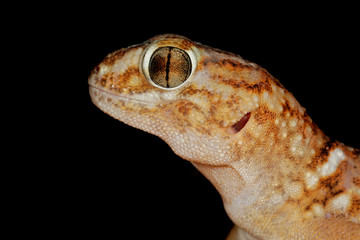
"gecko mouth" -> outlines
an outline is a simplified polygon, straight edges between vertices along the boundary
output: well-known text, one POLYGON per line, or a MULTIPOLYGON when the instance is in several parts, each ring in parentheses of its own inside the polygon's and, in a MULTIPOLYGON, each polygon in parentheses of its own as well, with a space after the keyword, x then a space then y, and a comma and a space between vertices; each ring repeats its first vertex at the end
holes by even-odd
POLYGON ((232 133, 235 134, 241 131, 245 126, 249 120, 251 116, 251 112, 250 112, 246 114, 245 114, 240 120, 230 127, 232 133))
POLYGON ((91 98, 94 100, 95 97, 101 93, 101 94, 109 96, 112 99, 120 100, 121 101, 126 102, 130 101, 145 104, 151 104, 154 102, 148 101, 144 101, 146 100, 139 99, 123 96, 120 95, 112 92, 110 92, 96 86, 89 84, 90 94, 91 98), (94 91, 91 91, 92 90, 94 91))

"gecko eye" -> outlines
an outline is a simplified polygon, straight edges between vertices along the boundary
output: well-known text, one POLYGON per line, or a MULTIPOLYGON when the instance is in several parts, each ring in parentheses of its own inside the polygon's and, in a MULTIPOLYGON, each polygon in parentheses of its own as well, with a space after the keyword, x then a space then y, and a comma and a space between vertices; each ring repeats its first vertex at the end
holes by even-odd
POLYGON ((178 48, 174 47, 161 47, 154 52, 151 57, 149 63, 149 69, 148 69, 151 80, 157 85, 166 88, 173 88, 179 86, 187 80, 191 73, 192 66, 191 65, 191 60, 188 54, 184 51, 178 48))
POLYGON ((198 60, 200 53, 195 44, 186 38, 173 36, 166 36, 152 42, 144 49, 140 64, 140 68, 144 76, 149 83, 158 88, 165 90, 171 90, 178 89, 191 79, 196 69, 198 60))

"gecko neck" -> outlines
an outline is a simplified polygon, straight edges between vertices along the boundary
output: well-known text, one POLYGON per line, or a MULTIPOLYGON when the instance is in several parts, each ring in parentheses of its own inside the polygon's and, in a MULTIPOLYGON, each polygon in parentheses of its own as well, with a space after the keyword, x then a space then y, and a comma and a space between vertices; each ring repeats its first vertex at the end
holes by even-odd
MULTIPOLYGON (((287 130, 287 138, 280 139, 285 134, 278 128, 279 133, 269 137, 260 136, 256 138, 252 132, 244 132, 243 136, 252 136, 252 142, 244 137, 236 140, 242 146, 234 145, 233 150, 236 160, 220 166, 214 166, 198 163, 192 163, 202 174, 208 178, 219 192, 223 200, 226 209, 229 216, 235 224, 245 229, 255 221, 270 222, 276 218, 285 224, 291 220, 295 224, 300 219, 290 219, 295 215, 310 218, 347 214, 346 210, 355 205, 331 212, 326 208, 337 194, 349 191, 357 193, 357 198, 360 202, 360 178, 353 180, 353 176, 360 176, 360 163, 359 150, 351 149, 336 141, 331 141, 316 125, 311 123, 311 126, 301 126, 302 132, 298 129, 287 130), (311 204, 320 210, 316 213, 311 204), (314 205, 315 201, 320 204, 314 205)), ((359 216, 352 217, 358 222, 359 216)))

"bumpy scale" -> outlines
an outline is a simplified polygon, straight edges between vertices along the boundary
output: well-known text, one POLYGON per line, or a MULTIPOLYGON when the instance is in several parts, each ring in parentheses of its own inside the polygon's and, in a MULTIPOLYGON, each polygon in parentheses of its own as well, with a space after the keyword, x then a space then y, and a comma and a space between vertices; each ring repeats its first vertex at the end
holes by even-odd
POLYGON ((122 122, 160 137, 171 147, 176 154, 189 161, 210 180, 221 195, 226 210, 235 225, 227 239, 360 239, 360 151, 328 138, 315 124, 296 100, 279 82, 264 69, 233 54, 199 44, 181 36, 173 35, 159 35, 141 44, 118 50, 106 57, 92 72, 89 78, 90 94, 93 102, 103 111, 122 122))

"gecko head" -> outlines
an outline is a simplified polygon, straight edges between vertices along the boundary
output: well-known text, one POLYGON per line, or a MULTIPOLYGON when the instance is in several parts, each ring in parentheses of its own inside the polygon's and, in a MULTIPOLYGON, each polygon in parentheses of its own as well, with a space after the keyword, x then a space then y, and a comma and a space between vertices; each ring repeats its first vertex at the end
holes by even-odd
POLYGON ((216 165, 232 160, 231 143, 242 134, 244 128, 249 128, 248 132, 256 126, 252 118, 261 120, 261 116, 269 113, 260 108, 263 96, 268 95, 277 88, 282 90, 282 86, 264 70, 253 63, 248 62, 239 56, 202 45, 181 36, 168 34, 155 37, 141 44, 121 49, 107 56, 92 72, 89 78, 90 94, 92 101, 103 111, 115 118, 127 124, 158 136, 165 140, 176 153, 187 160, 216 165))

